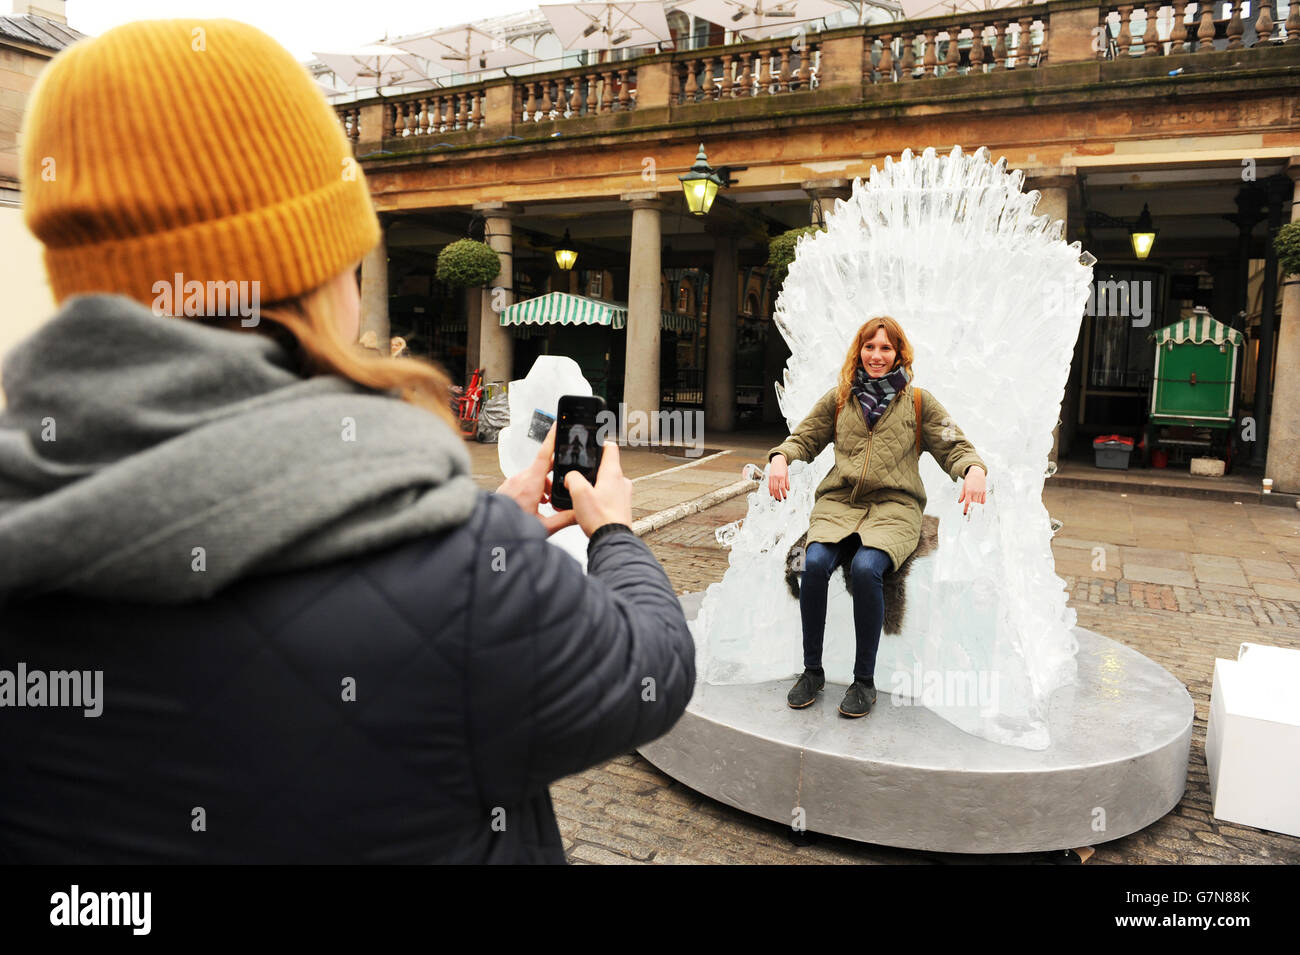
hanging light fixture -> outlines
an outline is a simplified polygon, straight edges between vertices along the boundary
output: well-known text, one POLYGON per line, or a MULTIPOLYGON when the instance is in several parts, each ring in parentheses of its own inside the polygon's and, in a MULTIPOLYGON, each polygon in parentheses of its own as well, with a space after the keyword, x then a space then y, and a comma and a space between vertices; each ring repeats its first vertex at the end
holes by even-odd
POLYGON ((572 248, 573 244, 567 226, 560 244, 555 251, 556 262, 561 270, 570 271, 576 262, 577 252, 572 248))
POLYGON ((688 172, 678 177, 682 184, 688 208, 693 215, 704 216, 708 214, 720 186, 724 185, 725 181, 708 163, 702 142, 694 164, 688 172))
POLYGON ((1130 237, 1133 250, 1137 259, 1146 260, 1153 246, 1158 230, 1154 229, 1151 215, 1147 204, 1145 203, 1137 222, 1130 228, 1130 237))

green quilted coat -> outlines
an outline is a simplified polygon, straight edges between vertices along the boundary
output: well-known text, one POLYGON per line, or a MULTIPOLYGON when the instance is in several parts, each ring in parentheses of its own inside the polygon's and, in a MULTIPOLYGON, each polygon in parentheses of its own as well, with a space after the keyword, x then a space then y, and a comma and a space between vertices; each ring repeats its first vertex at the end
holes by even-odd
MULTIPOLYGON (((816 490, 807 540, 835 543, 857 532, 863 545, 878 548, 890 554, 894 571, 912 553, 919 541, 926 494, 919 471, 913 389, 911 382, 892 401, 870 431, 858 402, 851 394, 837 416, 835 409, 836 388, 829 389, 785 441, 768 451, 768 459, 780 452, 789 461, 812 461, 830 443, 834 443, 834 465, 816 490)), ((942 406, 927 390, 918 388, 922 401, 921 445, 955 481, 960 480, 971 465, 978 465, 987 472, 987 466, 942 406)))

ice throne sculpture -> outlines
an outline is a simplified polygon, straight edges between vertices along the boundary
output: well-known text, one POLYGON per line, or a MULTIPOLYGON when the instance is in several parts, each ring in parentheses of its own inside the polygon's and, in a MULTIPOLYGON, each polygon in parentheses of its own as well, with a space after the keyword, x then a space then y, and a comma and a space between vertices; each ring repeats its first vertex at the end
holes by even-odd
MULTIPOLYGON (((928 499, 926 513, 940 519, 938 551, 915 560, 906 580, 906 609, 900 635, 882 635, 876 673, 881 705, 923 704, 964 731, 997 743, 1039 751, 1050 746, 1046 708, 1051 692, 1076 680, 1075 616, 1053 564, 1050 518, 1041 501, 1055 429, 1096 259, 1062 237, 1063 224, 1033 213, 1040 193, 1023 191, 1024 173, 990 161, 987 148, 968 155, 956 147, 942 158, 931 147, 918 157, 909 150, 854 183, 850 199, 836 201, 823 231, 802 238, 775 307, 775 322, 792 353, 776 393, 791 430, 833 383, 853 333, 869 317, 885 313, 899 320, 915 347, 915 382, 937 396, 989 465, 989 502, 964 519, 955 485, 927 453, 920 464, 928 499)), ((747 516, 728 536, 731 562, 722 580, 708 588, 693 624, 702 676, 710 684, 746 684, 789 678, 801 670, 800 608, 784 586, 786 552, 808 527, 814 489, 833 464, 829 446, 813 463, 791 465, 791 495, 782 503, 771 498, 764 483, 749 496, 747 516)), ((853 650, 852 604, 838 574, 832 574, 824 661, 829 681, 849 682, 853 650)))

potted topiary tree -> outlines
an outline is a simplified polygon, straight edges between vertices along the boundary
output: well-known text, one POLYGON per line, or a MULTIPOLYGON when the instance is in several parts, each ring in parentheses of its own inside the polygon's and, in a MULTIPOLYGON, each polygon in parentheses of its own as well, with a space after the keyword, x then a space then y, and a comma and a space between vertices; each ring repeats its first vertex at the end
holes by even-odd
POLYGON ((483 287, 500 273, 500 260, 497 252, 484 242, 466 238, 450 243, 440 253, 437 260, 436 275, 437 279, 454 287, 463 288, 483 287))
POLYGON ((1300 222, 1291 222, 1280 228, 1275 240, 1275 249, 1280 263, 1286 275, 1300 275, 1300 222))
POLYGON ((797 242, 800 236, 821 231, 817 226, 810 225, 789 230, 770 239, 769 244, 769 258, 766 263, 772 269, 771 280, 773 289, 779 289, 787 275, 790 264, 794 261, 797 242))

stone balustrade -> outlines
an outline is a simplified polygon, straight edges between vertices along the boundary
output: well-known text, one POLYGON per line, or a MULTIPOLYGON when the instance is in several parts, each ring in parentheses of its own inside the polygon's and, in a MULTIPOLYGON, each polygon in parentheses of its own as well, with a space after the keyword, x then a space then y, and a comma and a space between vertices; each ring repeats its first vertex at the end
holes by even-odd
POLYGON ((1047 59, 1049 14, 1047 3, 1029 6, 973 12, 943 17, 876 25, 866 28, 865 35, 870 57, 872 82, 904 82, 934 78, 955 78, 965 75, 1036 68, 1047 59))
POLYGON ((521 123, 535 123, 635 110, 637 99, 636 68, 626 61, 570 69, 542 75, 515 79, 512 89, 513 114, 521 123))
POLYGON ((1300 3, 1291 2, 1287 19, 1281 24, 1273 22, 1269 4, 1256 2, 1246 4, 1241 0, 1221 0, 1215 3, 1191 3, 1181 0, 1170 4, 1150 3, 1109 4, 1103 6, 1105 27, 1100 39, 1098 55, 1106 59, 1213 52, 1217 49, 1237 50, 1245 47, 1246 22, 1243 15, 1251 19, 1256 44, 1300 43, 1300 3), (1218 36, 1220 24, 1224 26, 1224 36, 1218 36), (1243 7, 1248 7, 1251 13, 1243 14, 1243 7), (1215 39, 1227 41, 1216 46, 1215 39))
MULTIPOLYGON (((973 83, 986 74, 1005 74, 1007 83, 1042 86, 1043 70, 1070 67, 1063 75, 1077 77, 1080 64, 1094 63, 1094 82, 1106 82, 1108 70, 1129 81, 1145 56, 1167 57, 1159 69, 1185 55, 1189 65, 1205 54, 1260 48, 1247 59, 1257 67, 1261 54, 1288 69, 1300 40, 1300 0, 1291 3, 1282 22, 1273 22, 1267 4, 1244 5, 1243 0, 1220 0, 1216 3, 1113 3, 1108 0, 1051 0, 1036 4, 840 29, 688 51, 678 51, 386 97, 376 97, 335 107, 347 136, 354 144, 426 139, 431 146, 470 145, 556 134, 560 128, 591 133, 629 125, 752 119, 779 100, 795 111, 926 95, 922 90, 973 83)), ((1236 53, 1209 68, 1227 75, 1246 61, 1236 53)), ((1011 88, 991 77, 978 88, 1011 88)))
POLYGON ((424 136, 454 131, 482 128, 485 123, 485 87, 481 85, 460 87, 444 91, 437 90, 389 101, 385 106, 383 132, 385 138, 393 137, 424 136))
POLYGON ((335 108, 348 140, 355 143, 360 140, 360 124, 361 110, 356 104, 335 108))
POLYGON ((669 102, 674 105, 757 96, 770 96, 816 89, 820 41, 799 35, 691 52, 673 57, 670 75, 672 80, 669 102))

